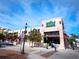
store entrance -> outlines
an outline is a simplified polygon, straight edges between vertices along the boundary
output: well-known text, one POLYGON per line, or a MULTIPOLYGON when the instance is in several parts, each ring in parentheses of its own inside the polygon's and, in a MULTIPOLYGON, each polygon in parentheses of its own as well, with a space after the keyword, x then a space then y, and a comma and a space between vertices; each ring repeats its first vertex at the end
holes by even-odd
POLYGON ((52 43, 52 42, 56 44, 60 44, 60 40, 59 37, 44 37, 44 43, 52 43))
POLYGON ((52 42, 56 44, 60 44, 60 42, 59 31, 53 31, 49 32, 44 32, 44 36, 45 34, 44 39, 44 43, 52 43, 52 42))

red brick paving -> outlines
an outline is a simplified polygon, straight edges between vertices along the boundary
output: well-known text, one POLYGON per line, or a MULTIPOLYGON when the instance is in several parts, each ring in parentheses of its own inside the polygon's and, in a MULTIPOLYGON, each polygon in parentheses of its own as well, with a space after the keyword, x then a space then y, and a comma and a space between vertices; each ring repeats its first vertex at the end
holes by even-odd
POLYGON ((28 54, 22 54, 19 52, 10 50, 0 49, 0 59, 28 59, 26 58, 28 54))

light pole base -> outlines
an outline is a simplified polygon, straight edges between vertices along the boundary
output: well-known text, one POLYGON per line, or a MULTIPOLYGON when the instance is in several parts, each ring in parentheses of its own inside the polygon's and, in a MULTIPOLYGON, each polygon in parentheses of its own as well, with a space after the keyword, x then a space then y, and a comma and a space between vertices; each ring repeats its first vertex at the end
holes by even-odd
POLYGON ((21 52, 21 54, 25 54, 25 52, 21 52))

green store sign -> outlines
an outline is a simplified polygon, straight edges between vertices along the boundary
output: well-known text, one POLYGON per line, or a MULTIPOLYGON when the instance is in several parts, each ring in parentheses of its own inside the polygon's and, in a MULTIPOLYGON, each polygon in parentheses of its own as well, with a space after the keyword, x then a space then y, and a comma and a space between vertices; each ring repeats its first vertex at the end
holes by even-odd
POLYGON ((46 23, 46 27, 54 27, 55 25, 55 21, 53 22, 51 21, 46 23))

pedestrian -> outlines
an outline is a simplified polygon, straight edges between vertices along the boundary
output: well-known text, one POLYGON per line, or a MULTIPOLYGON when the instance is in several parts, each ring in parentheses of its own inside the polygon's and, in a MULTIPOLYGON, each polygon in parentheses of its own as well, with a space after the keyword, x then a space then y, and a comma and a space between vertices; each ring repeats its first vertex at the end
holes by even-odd
POLYGON ((53 41, 51 44, 52 48, 54 48, 55 51, 57 51, 56 45, 53 41))
POLYGON ((49 44, 47 42, 46 47, 47 50, 49 45, 49 44))

